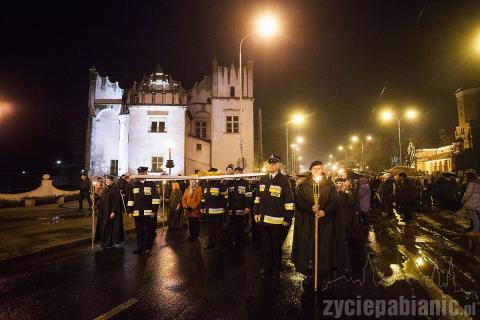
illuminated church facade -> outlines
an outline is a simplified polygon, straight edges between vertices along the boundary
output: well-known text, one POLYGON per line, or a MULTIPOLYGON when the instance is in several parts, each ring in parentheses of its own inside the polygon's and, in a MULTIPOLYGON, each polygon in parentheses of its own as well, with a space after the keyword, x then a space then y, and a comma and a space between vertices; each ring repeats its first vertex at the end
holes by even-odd
POLYGON ((121 89, 119 85, 100 75, 94 67, 90 68, 86 149, 86 168, 91 176, 110 174, 119 175, 126 173, 136 173, 136 169, 141 166, 149 167, 150 172, 160 174, 167 172, 166 163, 170 156, 176 166, 172 170, 172 175, 189 174, 215 167, 222 170, 229 164, 240 165, 244 164, 245 172, 254 172, 253 62, 249 60, 243 68, 243 114, 240 118, 240 94, 239 69, 233 65, 229 67, 220 66, 216 58, 212 63, 211 74, 205 76, 190 89, 183 88, 180 82, 174 80, 159 67, 139 82, 135 82, 129 89, 121 89), (243 120, 242 133, 242 142, 240 142, 240 120, 243 120))

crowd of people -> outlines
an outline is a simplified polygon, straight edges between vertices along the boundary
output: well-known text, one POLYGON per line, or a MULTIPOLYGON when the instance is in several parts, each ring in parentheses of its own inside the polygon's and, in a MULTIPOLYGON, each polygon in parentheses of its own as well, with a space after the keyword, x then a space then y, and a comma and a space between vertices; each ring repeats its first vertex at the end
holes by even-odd
MULTIPOLYGON (((238 174, 230 179, 215 179, 216 168, 210 168, 211 178, 204 180, 178 180, 158 185, 147 179, 132 179, 127 175, 122 176, 115 185, 115 177, 109 176, 95 186, 95 205, 98 216, 95 236, 101 247, 107 249, 117 246, 125 239, 123 227, 123 215, 127 214, 134 217, 137 237, 137 247, 133 254, 144 254, 152 250, 156 233, 157 217, 161 199, 160 194, 168 196, 167 219, 169 231, 174 232, 188 227, 188 241, 197 242, 203 222, 207 225, 208 242, 202 247, 206 250, 214 249, 219 255, 223 255, 227 249, 244 246, 249 238, 253 248, 263 260, 262 276, 271 275, 277 276, 282 269, 282 247, 292 224, 294 224, 291 259, 297 271, 305 275, 304 287, 310 288, 314 282, 313 278, 315 257, 318 264, 319 283, 324 283, 338 273, 349 272, 360 272, 363 265, 363 241, 365 237, 365 226, 371 223, 372 207, 382 208, 384 218, 393 220, 395 210, 406 224, 414 219, 414 212, 432 213, 435 209, 464 210, 471 217, 471 228, 465 233, 469 236, 480 236, 480 183, 475 171, 466 171, 464 181, 454 175, 438 174, 411 177, 402 172, 395 177, 389 173, 379 176, 360 175, 351 172, 335 177, 325 172, 321 161, 313 161, 306 176, 293 178, 281 172, 281 158, 272 154, 268 159, 267 173, 258 180, 239 177, 244 169, 230 165, 225 170, 227 175, 238 174), (318 231, 315 235, 315 223, 318 223, 318 231), (319 247, 315 255, 315 242, 319 247), (356 267, 353 261, 359 262, 356 267)), ((91 190, 89 179, 82 175, 80 209, 84 198, 90 199, 86 190, 91 190)), ((141 166, 138 170, 139 175, 147 175, 148 168, 141 166)))

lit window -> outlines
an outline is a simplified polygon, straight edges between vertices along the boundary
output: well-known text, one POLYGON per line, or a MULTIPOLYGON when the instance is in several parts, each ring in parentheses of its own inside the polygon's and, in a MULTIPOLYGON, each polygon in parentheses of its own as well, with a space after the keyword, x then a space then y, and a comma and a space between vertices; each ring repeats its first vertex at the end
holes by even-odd
POLYGON ((163 172, 163 168, 162 170, 163 164, 163 157, 161 156, 155 156, 153 157, 152 158, 152 166, 151 164, 152 170, 150 171, 155 172, 163 172))
POLYGON ((166 132, 165 121, 152 121, 150 125, 150 132, 155 133, 162 133, 166 132))
POLYGON ((207 122, 205 121, 196 121, 195 126, 195 135, 200 138, 206 138, 207 136, 207 122))
POLYGON ((239 133, 239 117, 237 116, 226 116, 226 132, 229 133, 239 133))

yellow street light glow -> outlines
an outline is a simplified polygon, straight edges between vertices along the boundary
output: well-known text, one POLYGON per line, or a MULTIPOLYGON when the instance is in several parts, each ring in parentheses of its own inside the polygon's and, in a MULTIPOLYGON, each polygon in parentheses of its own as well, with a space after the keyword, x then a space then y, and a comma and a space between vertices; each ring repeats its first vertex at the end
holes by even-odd
POLYGON ((264 14, 266 15, 261 16, 257 23, 257 30, 262 36, 266 37, 270 37, 278 33, 279 29, 279 25, 278 21, 273 15, 269 14, 264 14))
POLYGON ((304 138, 300 136, 296 138, 296 142, 299 144, 302 144, 304 142, 304 138))
POLYGON ((172 149, 174 147, 174 143, 171 141, 167 141, 166 145, 168 149, 172 149))
POLYGON ((341 151, 345 148, 344 147, 340 145, 339 147, 338 145, 338 150, 341 151))
POLYGON ((416 118, 418 114, 416 110, 410 109, 411 110, 407 110, 407 112, 405 114, 406 118, 410 119, 411 120, 415 119, 416 118))
POLYGON ((381 114, 382 120, 387 121, 391 121, 393 119, 394 115, 392 111, 390 110, 383 110, 381 114))
POLYGON ((371 135, 368 135, 366 138, 367 141, 371 141, 373 139, 371 135))
POLYGON ((329 156, 330 159, 334 157, 333 156, 331 153, 329 156))
POLYGON ((302 157, 298 157, 298 159, 300 162, 303 158, 302 157))
POLYGON ((297 144, 291 144, 290 147, 292 148, 296 148, 297 146, 297 144))
POLYGON ((337 170, 337 165, 333 165, 332 168, 334 171, 337 170))
POLYGON ((348 147, 351 151, 353 148, 350 144, 348 147))
POLYGON ((351 141, 354 142, 358 142, 359 141, 359 137, 355 135, 351 137, 351 141))
POLYGON ((344 173, 344 169, 342 168, 341 168, 338 170, 338 174, 343 174, 344 173))
POLYGON ((480 30, 478 30, 474 38, 473 43, 473 48, 476 54, 480 54, 480 30))
POLYGON ((303 123, 305 119, 305 116, 302 114, 298 114, 300 113, 293 115, 293 116, 291 121, 295 124, 299 125, 303 123))

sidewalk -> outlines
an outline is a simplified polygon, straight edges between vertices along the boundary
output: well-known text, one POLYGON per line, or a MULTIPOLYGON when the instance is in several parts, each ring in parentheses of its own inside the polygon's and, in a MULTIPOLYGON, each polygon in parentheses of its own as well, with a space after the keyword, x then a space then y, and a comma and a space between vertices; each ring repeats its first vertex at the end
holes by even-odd
MULTIPOLYGON (((63 204, 64 205, 51 204, 34 207, 25 207, 0 209, 0 263, 4 262, 11 259, 77 245, 90 243, 91 239, 91 232, 92 224, 91 211, 87 210, 77 210, 78 206, 78 202, 76 201, 63 204)), ((127 233, 134 231, 134 219, 124 215, 124 228, 127 233)), ((86 202, 83 208, 89 208, 86 202)), ((159 222, 163 221, 159 217, 159 222)))

